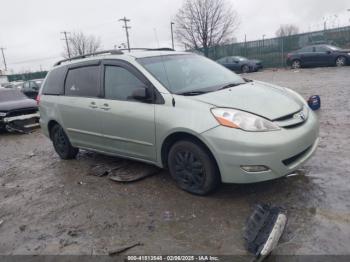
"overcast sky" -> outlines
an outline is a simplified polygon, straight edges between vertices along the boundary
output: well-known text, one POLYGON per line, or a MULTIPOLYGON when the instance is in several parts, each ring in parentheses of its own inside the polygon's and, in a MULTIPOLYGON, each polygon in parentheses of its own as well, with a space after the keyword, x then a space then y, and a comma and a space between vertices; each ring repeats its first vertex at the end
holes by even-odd
MULTIPOLYGON (((60 32, 65 30, 70 32, 81 31, 87 34, 92 34, 100 38, 104 49, 112 49, 115 44, 119 45, 125 41, 125 36, 121 23, 117 20, 125 16, 131 20, 130 27, 131 47, 148 47, 171 46, 170 33, 170 22, 182 4, 182 0, 45 0, 0 0, 0 47, 6 47, 5 54, 8 67, 16 72, 30 70, 49 69, 56 60, 60 59, 64 43, 60 32)), ((245 33, 248 40, 260 39, 264 33, 267 37, 273 37, 276 30, 280 24, 296 24, 302 32, 322 28, 325 16, 329 26, 350 25, 350 0, 335 0, 329 1, 313 0, 229 0, 240 17, 240 25, 235 35, 238 41, 243 41, 245 33)), ((0 68, 4 68, 1 56, 0 61, 0 68)), ((176 47, 182 48, 181 44, 176 47)))

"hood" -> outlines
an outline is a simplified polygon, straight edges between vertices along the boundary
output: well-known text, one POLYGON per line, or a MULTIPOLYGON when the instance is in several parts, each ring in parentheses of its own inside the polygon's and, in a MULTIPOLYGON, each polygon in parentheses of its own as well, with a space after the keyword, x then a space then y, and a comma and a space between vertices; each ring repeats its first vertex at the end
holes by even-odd
POLYGON ((232 108, 252 113, 266 118, 271 120, 275 120, 302 110, 303 102, 285 88, 261 82, 255 81, 249 83, 230 88, 197 96, 193 96, 192 98, 218 107, 232 108))
POLYGON ((14 110, 29 108, 37 108, 37 105, 35 100, 29 99, 22 99, 18 100, 15 100, 3 102, 0 102, 0 112, 6 112, 14 110))
POLYGON ((340 49, 342 50, 338 50, 338 52, 345 53, 350 53, 350 49, 340 49))

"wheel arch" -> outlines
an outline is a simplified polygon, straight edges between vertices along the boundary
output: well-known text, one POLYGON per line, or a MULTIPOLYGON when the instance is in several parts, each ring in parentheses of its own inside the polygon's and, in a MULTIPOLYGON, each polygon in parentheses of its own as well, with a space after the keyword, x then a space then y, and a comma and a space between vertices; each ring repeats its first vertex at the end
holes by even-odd
POLYGON ((169 152, 172 146, 177 142, 183 140, 194 141, 205 149, 213 160, 215 164, 219 171, 220 173, 218 162, 214 155, 210 149, 206 144, 206 143, 199 138, 193 134, 186 132, 182 131, 178 131, 168 135, 164 140, 162 144, 161 151, 161 162, 164 168, 168 166, 167 160, 169 152))

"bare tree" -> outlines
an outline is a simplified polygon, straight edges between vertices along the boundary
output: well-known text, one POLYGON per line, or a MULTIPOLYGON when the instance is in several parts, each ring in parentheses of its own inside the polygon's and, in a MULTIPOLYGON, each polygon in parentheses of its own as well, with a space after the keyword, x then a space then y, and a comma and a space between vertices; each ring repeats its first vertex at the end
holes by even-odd
POLYGON ((92 35, 85 35, 84 33, 80 32, 73 32, 68 39, 68 46, 69 50, 68 52, 67 46, 64 47, 64 51, 63 55, 65 58, 69 58, 69 52, 72 57, 87 54, 96 52, 100 47, 101 45, 100 39, 92 35))
POLYGON ((232 39, 234 31, 238 28, 239 22, 238 15, 233 9, 230 3, 226 0, 184 0, 183 6, 181 8, 178 12, 175 19, 175 32, 177 39, 181 42, 188 48, 196 49, 203 48, 205 56, 208 56, 209 48, 214 46, 228 43, 232 39))
POLYGON ((300 29, 296 26, 291 24, 284 24, 286 25, 281 25, 277 31, 275 33, 277 37, 281 37, 290 36, 296 34, 298 34, 299 30, 300 29))

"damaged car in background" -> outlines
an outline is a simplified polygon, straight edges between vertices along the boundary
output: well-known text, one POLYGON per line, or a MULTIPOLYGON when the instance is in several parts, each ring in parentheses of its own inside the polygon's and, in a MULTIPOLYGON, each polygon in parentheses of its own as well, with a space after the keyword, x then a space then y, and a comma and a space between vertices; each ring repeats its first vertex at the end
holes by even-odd
POLYGON ((30 99, 25 96, 20 90, 11 88, 12 89, 0 89, 0 130, 14 131, 21 132, 27 132, 36 127, 39 126, 39 116, 38 107, 35 100, 30 99))

